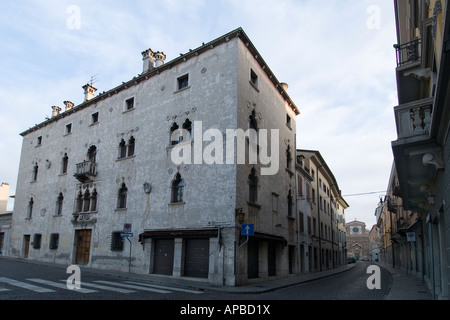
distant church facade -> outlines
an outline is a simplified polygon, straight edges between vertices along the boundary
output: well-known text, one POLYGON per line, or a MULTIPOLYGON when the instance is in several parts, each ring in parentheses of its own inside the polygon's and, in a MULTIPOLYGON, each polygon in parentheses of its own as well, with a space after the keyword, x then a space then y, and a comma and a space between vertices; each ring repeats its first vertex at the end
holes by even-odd
POLYGON ((357 259, 370 259, 370 253, 369 230, 366 229, 366 224, 363 222, 355 220, 346 224, 347 240, 347 253, 348 257, 354 257, 357 259))

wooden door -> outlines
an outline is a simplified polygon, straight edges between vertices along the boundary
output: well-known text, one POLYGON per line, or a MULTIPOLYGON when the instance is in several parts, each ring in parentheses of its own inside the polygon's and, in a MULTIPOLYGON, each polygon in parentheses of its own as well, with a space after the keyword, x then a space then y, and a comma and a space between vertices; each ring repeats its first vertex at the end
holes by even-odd
POLYGON ((24 235, 24 258, 28 258, 29 254, 30 240, 30 235, 24 235))
POLYGON ((250 239, 248 243, 248 248, 247 267, 248 279, 258 278, 259 276, 259 241, 250 239))
POLYGON ((85 265, 89 263, 90 250, 91 240, 91 230, 77 230, 76 233, 75 237, 76 245, 75 264, 85 265))
POLYGON ((0 233, 0 255, 4 254, 3 253, 4 239, 4 233, 0 233))

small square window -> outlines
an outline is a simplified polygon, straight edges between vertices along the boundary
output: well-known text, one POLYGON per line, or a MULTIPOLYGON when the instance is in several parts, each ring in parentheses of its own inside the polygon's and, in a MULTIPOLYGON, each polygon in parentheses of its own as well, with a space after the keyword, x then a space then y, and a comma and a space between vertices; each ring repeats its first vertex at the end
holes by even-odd
POLYGON ((128 111, 134 109, 134 98, 129 98, 131 99, 127 99, 125 103, 125 111, 128 111))
POLYGON ((93 114, 92 115, 92 124, 98 123, 99 119, 99 114, 98 112, 93 114))
POLYGON ((180 90, 188 87, 189 85, 189 75, 187 74, 183 76, 179 78, 178 77, 177 83, 178 81, 178 90, 180 90))
POLYGON ((258 87, 258 77, 256 73, 251 69, 250 76, 250 82, 256 87, 258 87))
POLYGON ((65 128, 65 134, 69 134, 72 133, 72 124, 67 124, 65 128))
POLYGON ((291 127, 291 118, 287 113, 286 115, 286 125, 289 127, 291 127))

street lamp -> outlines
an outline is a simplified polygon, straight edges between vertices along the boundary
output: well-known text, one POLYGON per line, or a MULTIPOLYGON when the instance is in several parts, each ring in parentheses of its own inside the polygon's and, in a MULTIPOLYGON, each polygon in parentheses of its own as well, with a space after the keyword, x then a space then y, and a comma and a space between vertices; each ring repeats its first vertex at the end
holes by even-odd
POLYGON ((235 208, 235 213, 237 220, 240 224, 244 223, 245 218, 245 214, 242 208, 237 208, 236 210, 235 208))

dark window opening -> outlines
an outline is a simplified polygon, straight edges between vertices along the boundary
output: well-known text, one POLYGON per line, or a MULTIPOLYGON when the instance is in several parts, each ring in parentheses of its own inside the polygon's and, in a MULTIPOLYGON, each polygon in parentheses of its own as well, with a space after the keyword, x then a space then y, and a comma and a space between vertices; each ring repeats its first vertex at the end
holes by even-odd
POLYGON ((179 203, 183 202, 184 187, 185 185, 184 181, 179 173, 176 176, 175 180, 172 183, 172 189, 171 202, 174 203, 179 203))
POLYGON ((56 207, 55 214, 58 215, 62 215, 63 204, 64 198, 62 193, 59 193, 58 198, 57 196, 56 207))
POLYGON ((258 182, 258 178, 256 174, 256 169, 254 168, 252 168, 251 172, 248 178, 249 180, 249 202, 254 203, 258 202, 257 201, 257 196, 258 182))
POLYGON ((64 157, 62 159, 62 174, 66 174, 68 170, 68 163, 69 159, 67 153, 65 153, 64 157))
POLYGON ((41 244, 42 236, 41 234, 34 234, 33 241, 33 249, 39 249, 41 248, 41 244))
POLYGON ((135 138, 132 136, 129 141, 128 146, 128 157, 130 157, 134 155, 135 151, 135 138))
POLYGON ((131 99, 126 100, 126 109, 127 111, 130 110, 134 109, 134 98, 129 98, 131 99))
POLYGON ((55 233, 50 235, 49 249, 51 250, 55 250, 58 249, 59 243, 59 234, 55 234, 55 233))
POLYGON ((171 128, 170 131, 170 144, 172 145, 176 145, 180 143, 182 138, 182 137, 180 134, 180 132, 179 127, 177 123, 174 123, 171 128))
POLYGON ((188 87, 189 85, 189 75, 185 75, 179 78, 178 79, 178 90, 180 90, 188 87))
POLYGON ((118 195, 117 208, 120 209, 125 209, 127 204, 127 196, 128 190, 126 187, 125 183, 124 182, 119 190, 118 195))
POLYGON ((98 123, 99 121, 99 114, 98 112, 93 114, 92 115, 92 124, 98 123))
POLYGON ((120 236, 121 232, 116 231, 111 233, 111 241, 110 248, 111 246, 111 251, 123 251, 124 249, 124 238, 120 236))
POLYGON ((249 128, 258 131, 258 125, 256 117, 256 112, 254 109, 249 117, 249 128))

